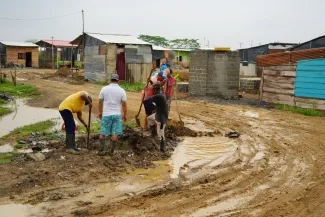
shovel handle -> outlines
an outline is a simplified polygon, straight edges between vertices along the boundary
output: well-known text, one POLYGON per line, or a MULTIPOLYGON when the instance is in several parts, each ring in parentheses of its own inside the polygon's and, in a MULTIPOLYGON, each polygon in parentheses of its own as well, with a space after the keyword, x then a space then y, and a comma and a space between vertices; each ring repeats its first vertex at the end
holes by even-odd
POLYGON ((90 129, 91 115, 91 107, 89 107, 89 111, 88 124, 87 129, 88 127, 87 132, 87 149, 90 149, 90 142, 89 144, 90 136, 90 129))

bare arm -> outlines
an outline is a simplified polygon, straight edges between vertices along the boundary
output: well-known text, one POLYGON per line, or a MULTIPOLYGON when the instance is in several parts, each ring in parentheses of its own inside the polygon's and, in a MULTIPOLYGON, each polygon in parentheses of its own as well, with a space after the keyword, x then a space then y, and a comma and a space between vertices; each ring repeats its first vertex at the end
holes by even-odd
POLYGON ((122 116, 124 121, 128 120, 127 119, 127 103, 126 102, 122 102, 122 106, 123 116, 122 116))
POLYGON ((83 120, 82 116, 82 112, 78 112, 77 115, 77 116, 79 120, 83 125, 87 127, 87 125, 85 121, 83 120))

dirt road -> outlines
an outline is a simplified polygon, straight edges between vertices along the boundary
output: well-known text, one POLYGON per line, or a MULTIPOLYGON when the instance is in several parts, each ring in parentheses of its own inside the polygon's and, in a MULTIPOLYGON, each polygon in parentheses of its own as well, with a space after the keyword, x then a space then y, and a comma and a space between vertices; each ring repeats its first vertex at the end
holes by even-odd
MULTIPOLYGON (((86 214, 94 217, 115 216, 263 216, 321 217, 325 215, 325 155, 325 136, 324 119, 317 117, 307 117, 289 112, 278 111, 239 105, 217 105, 202 100, 194 102, 184 101, 179 102, 182 115, 203 122, 205 127, 217 130, 223 134, 230 131, 237 131, 242 135, 234 141, 237 147, 218 161, 209 164, 189 166, 185 165, 178 179, 173 180, 169 185, 139 194, 129 196, 118 201, 110 200, 99 206, 87 209, 86 214)), ((40 99, 32 101, 31 105, 50 107, 56 107, 64 97, 78 90, 85 90, 97 95, 101 87, 93 84, 75 85, 38 79, 33 79, 25 82, 37 85, 44 94, 40 99)), ((136 93, 128 93, 128 118, 133 118, 138 108, 140 95, 136 93)), ((172 116, 176 119, 176 114, 173 109, 172 116)))

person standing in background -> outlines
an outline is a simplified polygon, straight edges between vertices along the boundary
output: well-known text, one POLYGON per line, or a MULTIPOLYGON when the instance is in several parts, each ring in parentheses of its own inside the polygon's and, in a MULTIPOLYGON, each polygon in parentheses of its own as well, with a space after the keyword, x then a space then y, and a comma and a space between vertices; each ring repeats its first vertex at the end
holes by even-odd
POLYGON ((170 112, 171 103, 173 94, 174 94, 176 84, 176 80, 173 76, 173 71, 170 69, 166 69, 167 77, 165 92, 166 96, 168 112, 168 116, 170 112))

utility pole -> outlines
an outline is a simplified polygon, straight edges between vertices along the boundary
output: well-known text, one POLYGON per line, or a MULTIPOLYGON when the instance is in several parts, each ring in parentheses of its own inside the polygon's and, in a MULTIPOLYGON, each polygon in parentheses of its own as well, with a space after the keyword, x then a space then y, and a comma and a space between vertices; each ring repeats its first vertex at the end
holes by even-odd
POLYGON ((209 49, 209 39, 207 42, 207 46, 209 49))
POLYGON ((242 48, 242 44, 244 43, 240 42, 239 44, 240 46, 240 50, 242 48))
POLYGON ((203 47, 205 48, 206 47, 205 42, 205 38, 204 36, 204 40, 203 47))
POLYGON ((253 40, 251 40, 251 47, 253 47, 253 40))
POLYGON ((52 38, 52 69, 54 69, 54 54, 53 41, 53 36, 52 38))
POLYGON ((82 33, 84 33, 84 10, 82 8, 82 33))

